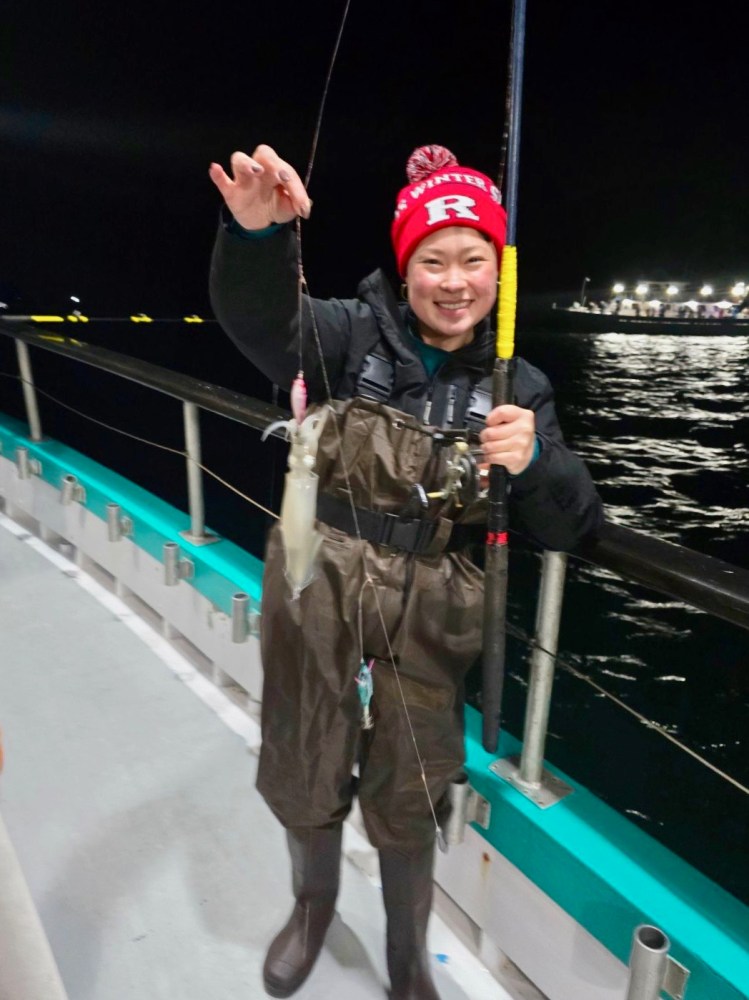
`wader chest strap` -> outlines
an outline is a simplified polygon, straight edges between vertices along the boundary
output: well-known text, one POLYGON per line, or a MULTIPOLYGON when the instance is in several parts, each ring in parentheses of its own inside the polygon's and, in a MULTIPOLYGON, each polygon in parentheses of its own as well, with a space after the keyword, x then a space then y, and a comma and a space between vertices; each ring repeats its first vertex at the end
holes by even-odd
POLYGON ((402 517, 395 514, 356 507, 356 522, 350 503, 327 494, 322 494, 318 497, 317 516, 319 520, 352 536, 357 536, 357 525, 362 538, 373 543, 419 554, 436 554, 442 551, 453 551, 464 547, 475 539, 475 531, 471 530, 472 526, 453 526, 449 534, 445 532, 445 519, 432 520, 402 517))

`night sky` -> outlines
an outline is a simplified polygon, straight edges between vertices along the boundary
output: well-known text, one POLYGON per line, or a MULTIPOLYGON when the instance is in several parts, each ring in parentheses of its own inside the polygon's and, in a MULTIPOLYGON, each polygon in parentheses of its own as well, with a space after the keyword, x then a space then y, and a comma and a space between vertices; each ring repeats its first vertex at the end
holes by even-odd
MULTIPOLYGON (((164 316, 207 311, 207 270, 219 196, 207 178, 207 164, 265 140, 303 171, 344 2, 222 3, 195 9, 172 2, 110 4, 12 1, 3 5, 0 111, 0 297, 25 310, 65 310, 72 293, 91 316, 145 311, 164 316)), ((619 278, 749 280, 749 176, 746 133, 749 57, 746 34, 736 22, 740 5, 721 0, 706 6, 529 0, 518 222, 521 296, 575 294, 586 275, 595 289, 619 278)), ((495 175, 498 167, 510 18, 510 1, 406 2, 353 0, 330 92, 312 184, 313 218, 305 227, 305 267, 313 294, 351 294, 359 278, 379 264, 392 268, 387 228, 407 156, 415 145, 436 141, 452 148, 460 161, 495 175)))

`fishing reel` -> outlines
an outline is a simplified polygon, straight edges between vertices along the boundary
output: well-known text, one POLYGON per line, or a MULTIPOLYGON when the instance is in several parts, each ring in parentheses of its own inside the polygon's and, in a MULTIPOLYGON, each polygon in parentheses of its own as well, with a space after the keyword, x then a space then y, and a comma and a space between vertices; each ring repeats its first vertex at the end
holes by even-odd
POLYGON ((475 447, 476 442, 472 443, 464 430, 446 430, 434 433, 435 446, 446 449, 445 462, 446 481, 442 489, 428 494, 431 499, 442 499, 455 498, 457 506, 467 506, 480 497, 482 487, 480 472, 476 458, 479 453, 475 447))

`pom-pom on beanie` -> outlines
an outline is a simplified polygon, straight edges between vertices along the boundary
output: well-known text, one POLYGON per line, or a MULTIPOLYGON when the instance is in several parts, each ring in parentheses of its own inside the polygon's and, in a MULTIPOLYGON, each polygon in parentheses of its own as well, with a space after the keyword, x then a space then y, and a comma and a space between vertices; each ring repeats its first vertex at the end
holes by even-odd
POLYGON ((395 214, 391 229, 391 236, 400 276, 405 276, 408 261, 419 243, 432 232, 451 226, 463 226, 479 230, 491 239, 495 246, 499 257, 505 242, 506 226, 506 213, 501 204, 501 193, 489 177, 475 170, 458 165, 456 157, 446 147, 431 145, 417 148, 409 158, 406 169, 409 184, 400 191, 397 198, 395 214))

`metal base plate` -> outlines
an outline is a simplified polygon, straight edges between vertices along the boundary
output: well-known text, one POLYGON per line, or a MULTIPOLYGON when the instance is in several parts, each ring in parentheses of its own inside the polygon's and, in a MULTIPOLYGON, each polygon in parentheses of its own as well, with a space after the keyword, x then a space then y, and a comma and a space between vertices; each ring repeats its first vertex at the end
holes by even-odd
POLYGON ((573 788, 545 769, 543 769, 540 785, 531 785, 520 778, 520 758, 517 754, 510 757, 496 760, 489 767, 494 773, 512 785, 522 794, 543 809, 553 806, 573 792, 573 788))
POLYGON ((201 546, 211 544, 220 541, 219 537, 207 532, 202 536, 195 536, 189 531, 180 531, 180 537, 181 537, 194 546, 201 546))

